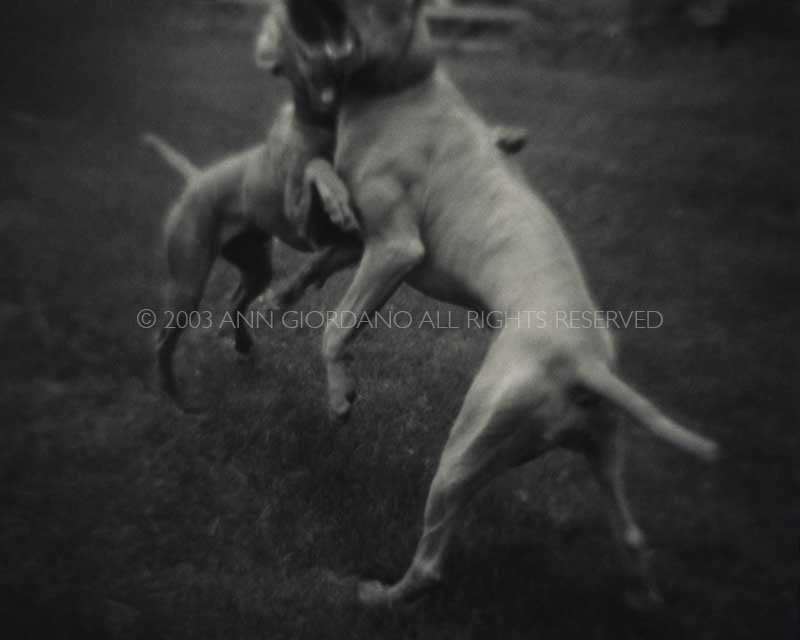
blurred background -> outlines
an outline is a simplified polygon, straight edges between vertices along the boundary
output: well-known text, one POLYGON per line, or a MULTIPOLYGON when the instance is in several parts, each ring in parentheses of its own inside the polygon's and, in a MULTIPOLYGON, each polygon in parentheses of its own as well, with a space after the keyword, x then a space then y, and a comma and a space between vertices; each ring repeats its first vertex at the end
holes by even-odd
MULTIPOLYGON (((714 467, 703 466, 633 430, 628 476, 634 510, 653 543, 655 568, 668 602, 660 612, 637 616, 621 600, 624 576, 583 460, 556 452, 496 482, 470 508, 447 567, 447 586, 408 617, 376 617, 344 604, 325 578, 332 573, 395 579, 406 566, 417 539, 427 487, 449 427, 490 336, 474 330, 366 331, 354 346, 361 397, 349 425, 336 427, 327 422, 318 329, 262 329, 252 357, 237 357, 227 332, 191 331, 177 356, 182 384, 211 408, 206 418, 181 416, 151 390, 154 333, 136 326, 137 310, 160 307, 165 268, 160 242, 162 219, 183 185, 138 139, 143 130, 156 131, 202 165, 257 142, 288 92, 282 81, 260 73, 251 57, 263 5, 231 1, 13 0, 4 4, 0 49, 3 89, 0 99, 0 225, 2 229, 0 461, 0 605, 7 637, 550 638, 797 638, 800 486, 797 388, 798 244, 800 237, 799 2, 786 0, 536 0, 433 3, 426 9, 445 65, 488 120, 527 127, 530 140, 518 159, 535 188, 553 205, 576 248, 601 309, 655 309, 665 317, 661 329, 618 331, 622 372, 673 416, 721 442, 727 457, 714 467)), ((202 307, 221 316, 236 274, 221 264, 212 275, 202 307)), ((299 310, 326 309, 335 304, 351 277, 346 272, 302 301, 299 310)), ((389 304, 412 313, 454 311, 402 288, 389 304)), ((277 276, 289 274, 303 258, 281 247, 276 256, 277 276)))

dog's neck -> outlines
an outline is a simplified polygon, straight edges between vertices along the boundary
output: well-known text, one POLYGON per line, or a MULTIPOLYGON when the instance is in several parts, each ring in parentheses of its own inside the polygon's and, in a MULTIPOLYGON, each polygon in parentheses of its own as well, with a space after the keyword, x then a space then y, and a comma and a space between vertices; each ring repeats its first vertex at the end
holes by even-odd
POLYGON ((380 55, 366 58, 348 77, 346 93, 359 95, 362 99, 365 96, 378 96, 396 93, 420 84, 430 78, 436 70, 437 62, 423 18, 420 16, 415 22, 414 28, 410 30, 407 42, 400 50, 391 54, 384 52, 380 55))
POLYGON ((388 71, 398 68, 394 61, 377 61, 366 65, 350 76, 347 85, 347 93, 362 96, 380 96, 399 92, 420 84, 432 76, 436 68, 436 62, 434 58, 404 59, 402 72, 394 73, 388 71))
POLYGON ((293 87, 292 94, 295 118, 301 125, 317 129, 334 129, 335 127, 338 109, 330 109, 322 112, 312 106, 310 98, 301 88, 293 87))

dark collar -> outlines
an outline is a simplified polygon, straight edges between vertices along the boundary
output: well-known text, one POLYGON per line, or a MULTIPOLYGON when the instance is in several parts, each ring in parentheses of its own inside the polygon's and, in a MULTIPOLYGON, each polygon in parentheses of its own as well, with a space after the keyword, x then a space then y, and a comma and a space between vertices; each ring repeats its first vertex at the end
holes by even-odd
POLYGON ((354 93, 360 95, 381 96, 399 92, 422 83, 434 74, 436 67, 436 61, 432 57, 426 56, 423 58, 411 60, 407 58, 402 64, 403 71, 397 74, 396 69, 402 65, 384 61, 377 61, 366 65, 351 75, 348 81, 346 93, 354 93))
POLYGON ((333 108, 323 113, 317 110, 312 107, 308 98, 301 90, 293 90, 293 98, 295 115, 299 121, 310 126, 328 129, 333 129, 336 123, 338 107, 333 108))
POLYGON ((430 78, 435 71, 437 64, 436 58, 424 33, 420 34, 419 29, 425 29, 420 25, 418 17, 414 27, 409 32, 402 47, 396 55, 365 62, 351 74, 348 80, 348 91, 363 95, 384 95, 398 92, 421 83, 430 78))

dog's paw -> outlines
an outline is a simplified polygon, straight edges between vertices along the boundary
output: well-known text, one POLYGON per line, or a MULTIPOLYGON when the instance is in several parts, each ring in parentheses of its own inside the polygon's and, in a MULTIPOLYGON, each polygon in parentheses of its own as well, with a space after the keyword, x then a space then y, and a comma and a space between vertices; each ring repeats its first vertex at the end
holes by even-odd
POLYGON ((254 340, 250 332, 239 326, 235 334, 234 342, 236 351, 241 355, 249 355, 252 351, 254 344, 254 340))
POLYGON ((166 372, 157 369, 152 389, 155 393, 166 401, 171 410, 182 416, 204 417, 207 412, 206 408, 191 401, 186 399, 183 392, 179 389, 174 374, 171 370, 166 372))
POLYGON ((338 606, 351 606, 357 602, 357 591, 358 581, 356 577, 351 575, 341 575, 329 570, 319 570, 318 583, 322 590, 324 599, 330 604, 338 606))
POLYGON ((360 228, 354 212, 347 201, 347 194, 337 194, 330 192, 322 196, 325 208, 331 220, 334 224, 345 232, 350 233, 357 232, 360 228), (341 199, 343 195, 345 199, 341 199))
POLYGON ((433 585, 421 585, 412 592, 400 590, 395 586, 387 585, 378 581, 363 581, 358 584, 357 595, 357 600, 360 605, 368 609, 377 610, 391 610, 396 613, 411 613, 427 602, 433 585))
MULTIPOLYGON (((347 372, 346 368, 342 362, 328 364, 328 395, 329 415, 331 420, 336 423, 343 423, 348 420, 357 394, 357 390, 354 378, 347 372)), ((348 359, 347 354, 341 360, 348 359)))
POLYGON ((342 401, 329 404, 329 419, 335 424, 345 424, 349 419, 352 411, 353 403, 352 401, 342 401))
POLYGON ((322 202, 324 208, 332 223, 341 229, 346 232, 357 232, 360 228, 357 218, 350 204, 350 198, 349 193, 345 187, 337 182, 329 182, 321 180, 317 180, 316 184, 318 193, 322 202))
POLYGON ((319 197, 323 207, 332 223, 346 232, 359 232, 360 226, 357 217, 351 205, 351 200, 349 191, 329 162, 319 159, 314 159, 306 166, 306 180, 312 185, 319 197))
POLYGON ((343 424, 349 420, 357 395, 357 391, 355 385, 352 380, 348 379, 346 388, 337 393, 335 397, 332 394, 329 404, 329 416, 334 423, 343 424))
POLYGON ((329 416, 332 422, 339 424, 344 424, 349 420, 357 394, 355 385, 344 393, 335 397, 331 396, 329 403, 329 416))
POLYGON ((357 591, 357 597, 358 601, 362 606, 373 609, 380 608, 387 608, 391 606, 391 601, 388 587, 379 581, 363 581, 358 584, 357 591))

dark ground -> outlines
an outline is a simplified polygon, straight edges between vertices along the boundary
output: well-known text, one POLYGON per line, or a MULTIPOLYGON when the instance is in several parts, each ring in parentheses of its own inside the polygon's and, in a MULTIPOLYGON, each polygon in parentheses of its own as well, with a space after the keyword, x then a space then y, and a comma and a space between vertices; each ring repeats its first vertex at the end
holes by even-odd
MULTIPOLYGON (((156 129, 202 163, 255 141, 285 88, 250 65, 250 33, 228 28, 188 29, 165 20, 78 31, 59 29, 12 41, 0 120, 2 284, 2 507, 0 581, 9 637, 608 638, 797 638, 798 521, 800 517, 796 383, 800 188, 798 48, 786 43, 734 43, 721 52, 699 42, 616 56, 607 51, 541 66, 536 56, 452 59, 448 64, 466 91, 489 117, 528 126, 532 138, 520 159, 536 187, 555 205, 577 247, 596 297, 605 309, 658 309, 666 319, 661 329, 620 331, 622 370, 672 414, 719 440, 728 456, 716 466, 703 466, 635 431, 628 475, 635 509, 656 550, 656 570, 668 601, 661 612, 642 616, 626 610, 619 595, 623 577, 583 462, 554 454, 496 484, 473 505, 451 555, 445 588, 409 616, 377 617, 340 602, 324 577, 330 572, 394 578, 406 567, 418 534, 425 492, 450 423, 488 339, 476 330, 368 331, 356 345, 361 398, 349 425, 335 428, 326 421, 318 330, 263 329, 253 358, 237 358, 229 336, 206 330, 189 333, 179 356, 182 379, 212 408, 209 419, 182 418, 149 391, 153 333, 136 327, 136 311, 158 306, 164 268, 159 246, 160 221, 181 183, 136 140, 142 129, 156 129)), ((221 315, 234 274, 221 266, 212 279, 204 308, 221 315)), ((301 309, 328 308, 349 280, 346 274, 307 298, 301 309)), ((403 289, 392 304, 416 313, 444 308, 403 289)), ((279 273, 286 275, 299 258, 280 250, 279 273)))

